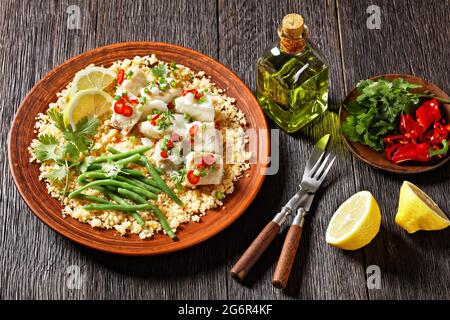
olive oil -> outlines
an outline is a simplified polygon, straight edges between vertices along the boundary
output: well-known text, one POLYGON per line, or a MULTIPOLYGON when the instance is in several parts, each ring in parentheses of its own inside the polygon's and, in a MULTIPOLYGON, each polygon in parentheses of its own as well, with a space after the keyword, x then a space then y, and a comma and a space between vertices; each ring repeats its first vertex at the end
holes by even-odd
POLYGON ((269 47, 257 61, 257 96, 260 106, 270 118, 284 130, 291 133, 295 132, 327 110, 328 100, 328 77, 329 69, 320 53, 307 39, 307 28, 303 24, 303 18, 296 14, 290 14, 285 17, 279 30, 280 41, 269 47))

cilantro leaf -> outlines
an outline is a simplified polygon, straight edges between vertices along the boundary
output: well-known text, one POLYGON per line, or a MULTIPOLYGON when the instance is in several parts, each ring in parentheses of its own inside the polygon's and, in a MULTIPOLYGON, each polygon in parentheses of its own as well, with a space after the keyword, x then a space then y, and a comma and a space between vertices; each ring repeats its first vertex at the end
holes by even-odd
POLYGON ((151 69, 153 76, 158 78, 160 77, 164 77, 166 75, 167 69, 166 71, 166 66, 163 64, 159 64, 151 69))
POLYGON ((91 118, 83 117, 76 125, 76 129, 74 132, 71 127, 67 128, 63 133, 65 139, 69 142, 73 143, 78 151, 79 152, 83 152, 87 151, 89 147, 92 143, 92 138, 95 134, 97 130, 99 124, 99 120, 93 117, 91 118))
POLYGON ((41 160, 39 161, 53 160, 57 161, 59 159, 59 155, 57 151, 58 144, 58 140, 54 136, 50 135, 43 135, 38 138, 39 144, 34 148, 33 152, 36 159, 41 160))
POLYGON ((69 158, 69 160, 75 161, 79 161, 78 160, 80 156, 80 153, 77 148, 73 143, 72 143, 69 142, 62 146, 62 153, 64 156, 64 158, 69 158))
POLYGON ((369 146, 378 152, 384 150, 384 143, 383 138, 398 127, 398 123, 400 114, 414 112, 420 98, 424 95, 411 92, 410 89, 414 89, 421 86, 410 83, 401 78, 390 81, 381 78, 376 80, 363 80, 358 83, 357 88, 359 95, 356 99, 346 104, 345 107, 350 114, 342 124, 341 129, 345 136, 352 141, 361 143, 369 146))
POLYGON ((98 125, 99 127, 99 122, 98 118, 93 117, 89 118, 87 117, 83 117, 76 125, 76 133, 81 135, 85 135, 87 137, 91 137, 95 135, 97 131, 98 125))
POLYGON ((63 114, 60 112, 55 108, 51 108, 47 113, 48 116, 54 121, 56 126, 60 131, 64 132, 66 129, 63 118, 63 114))
POLYGON ((68 173, 68 169, 67 166, 63 165, 56 165, 56 168, 52 169, 44 176, 48 179, 56 181, 63 181, 68 173))

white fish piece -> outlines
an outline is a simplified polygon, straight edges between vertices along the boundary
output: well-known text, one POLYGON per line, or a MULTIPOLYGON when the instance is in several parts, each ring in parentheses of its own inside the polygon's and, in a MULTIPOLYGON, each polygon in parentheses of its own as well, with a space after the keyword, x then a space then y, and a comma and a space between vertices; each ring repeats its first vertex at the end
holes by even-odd
POLYGON ((157 100, 161 101, 167 104, 172 101, 177 97, 181 96, 182 90, 179 88, 170 88, 166 90, 160 90, 157 86, 153 84, 146 88, 149 90, 145 90, 143 87, 140 91, 141 96, 143 96, 147 97, 148 101, 157 100))
POLYGON ((168 129, 160 129, 156 126, 152 125, 150 121, 142 121, 139 126, 139 130, 145 137, 153 139, 160 139, 167 133, 166 130, 168 129))
POLYGON ((189 115, 193 120, 208 122, 214 122, 215 112, 214 108, 212 105, 210 96, 205 95, 206 101, 202 103, 198 103, 194 98, 194 94, 189 92, 185 95, 175 99, 175 108, 176 112, 181 113, 185 113, 189 115))
POLYGON ((169 135, 173 132, 178 118, 173 114, 170 115, 165 113, 164 113, 159 116, 162 117, 167 117, 169 116, 169 122, 167 127, 162 129, 158 128, 158 124, 154 125, 153 125, 151 120, 145 120, 140 123, 139 128, 140 131, 145 137, 155 139, 160 139, 165 135, 169 135))
POLYGON ((162 91, 156 96, 154 98, 162 101, 166 103, 168 103, 174 100, 175 98, 180 96, 182 92, 183 91, 179 88, 169 88, 168 90, 162 91))
POLYGON ((136 107, 132 107, 133 111, 133 114, 129 117, 119 114, 115 113, 113 109, 113 111, 111 119, 111 125, 116 128, 121 130, 122 135, 128 135, 139 121, 141 117, 142 112, 137 109, 136 107))
POLYGON ((210 122, 206 122, 194 121, 194 122, 186 124, 185 136, 184 140, 190 142, 193 137, 193 145, 191 142, 191 150, 198 152, 204 152, 222 155, 223 153, 223 141, 221 131, 216 129, 214 123, 210 122), (196 132, 195 136, 191 136, 192 132, 196 132))
POLYGON ((142 113, 141 117, 142 121, 144 119, 155 110, 157 110, 163 112, 167 112, 168 108, 166 103, 160 100, 149 100, 148 96, 143 96, 147 98, 147 99, 146 103, 142 104, 142 113))
POLYGON ((188 120, 181 114, 173 114, 174 119, 173 121, 174 125, 173 132, 177 133, 180 137, 183 137, 185 135, 186 129, 186 125, 188 124, 188 120))
POLYGON ((142 145, 145 146, 153 147, 154 146, 154 142, 151 140, 145 137, 142 137, 141 140, 142 145))
POLYGON ((124 91, 129 92, 136 96, 140 95, 140 90, 145 87, 146 84, 148 80, 146 74, 142 71, 138 69, 138 70, 134 71, 133 76, 132 74, 131 79, 124 80, 123 84, 122 85, 124 89, 124 91))
POLYGON ((201 170, 205 173, 204 176, 199 175, 199 182, 196 184, 191 184, 187 176, 186 177, 185 181, 188 186, 193 187, 200 185, 216 185, 221 183, 223 176, 224 171, 223 166, 223 159, 221 155, 211 153, 191 152, 186 157, 186 176, 191 171, 195 173, 200 173, 201 170), (202 163, 202 158, 204 163, 204 159, 209 159, 207 162, 208 164, 207 168, 199 169, 197 165, 202 163))
POLYGON ((167 172, 177 170, 183 165, 183 160, 180 154, 181 143, 174 143, 174 147, 168 152, 168 157, 164 158, 161 156, 162 146, 165 141, 161 140, 156 144, 154 154, 153 152, 152 157, 157 167, 162 169, 167 172))

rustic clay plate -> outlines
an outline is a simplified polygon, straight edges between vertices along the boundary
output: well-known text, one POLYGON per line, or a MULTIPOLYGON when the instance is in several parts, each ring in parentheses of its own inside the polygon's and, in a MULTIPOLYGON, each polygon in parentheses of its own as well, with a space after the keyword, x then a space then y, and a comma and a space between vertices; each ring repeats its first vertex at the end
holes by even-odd
POLYGON ((35 116, 48 108, 49 103, 56 101, 56 93, 64 89, 78 71, 91 64, 109 66, 115 61, 154 53, 159 59, 169 62, 174 61, 197 71, 204 70, 220 88, 227 89, 227 94, 235 98, 237 107, 245 112, 249 128, 263 129, 263 133, 259 138, 259 153, 264 157, 269 157, 269 147, 268 128, 264 115, 251 91, 239 78, 224 66, 211 58, 195 51, 172 44, 144 42, 131 42, 110 45, 87 52, 71 59, 50 72, 32 88, 19 107, 11 127, 9 138, 9 162, 14 180, 23 198, 35 215, 55 231, 76 242, 98 250, 125 255, 154 255, 172 252, 192 246, 213 236, 228 226, 239 217, 255 198, 264 180, 264 165, 259 162, 250 168, 236 185, 235 192, 226 198, 225 209, 210 210, 207 215, 202 218, 200 223, 189 223, 182 226, 177 233, 179 240, 174 242, 164 235, 158 234, 154 238, 143 241, 135 235, 120 237, 115 231, 95 229, 86 224, 77 221, 69 217, 63 218, 61 214, 61 206, 58 201, 49 196, 43 182, 38 180, 39 173, 38 164, 29 164, 29 154, 27 148, 36 135, 34 131, 35 116))
MULTIPOLYGON (((399 174, 416 174, 426 172, 442 166, 447 163, 450 158, 448 154, 443 159, 433 159, 426 163, 407 163, 400 165, 395 164, 389 161, 385 156, 383 152, 377 152, 369 147, 359 143, 355 143, 349 140, 342 133, 342 138, 349 149, 356 157, 365 163, 375 168, 389 172, 399 174)), ((414 92, 419 92, 428 91, 433 93, 438 97, 446 99, 450 97, 443 91, 435 85, 419 77, 401 74, 388 74, 369 78, 372 79, 377 79, 382 77, 388 80, 392 80, 396 78, 402 78, 408 82, 421 85, 423 87, 412 90, 414 92)), ((349 114, 344 105, 353 100, 359 95, 357 88, 354 88, 346 98, 341 108, 339 117, 341 123, 345 121, 349 114)), ((450 119, 450 104, 440 104, 445 108, 442 108, 443 118, 447 120, 447 124, 450 119)))

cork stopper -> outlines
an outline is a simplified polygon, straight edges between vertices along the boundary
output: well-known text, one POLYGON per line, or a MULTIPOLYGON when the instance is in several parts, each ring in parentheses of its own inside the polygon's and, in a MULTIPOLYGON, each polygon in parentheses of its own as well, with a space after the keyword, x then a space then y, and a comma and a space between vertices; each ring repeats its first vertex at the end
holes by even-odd
POLYGON ((304 21, 302 15, 292 13, 287 15, 283 18, 282 23, 281 29, 282 33, 283 34, 290 38, 296 39, 300 38, 303 33, 304 29, 304 21))
POLYGON ((307 28, 304 24, 304 20, 302 16, 294 13, 290 13, 283 18, 282 23, 278 28, 278 32, 280 39, 280 46, 283 51, 289 54, 294 54, 299 52, 303 50, 306 44, 307 34, 307 28))

